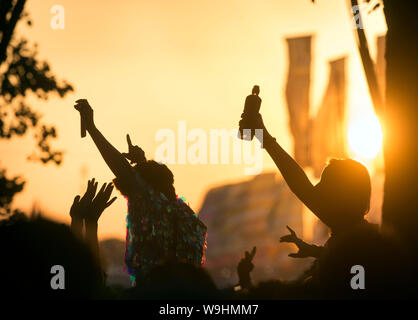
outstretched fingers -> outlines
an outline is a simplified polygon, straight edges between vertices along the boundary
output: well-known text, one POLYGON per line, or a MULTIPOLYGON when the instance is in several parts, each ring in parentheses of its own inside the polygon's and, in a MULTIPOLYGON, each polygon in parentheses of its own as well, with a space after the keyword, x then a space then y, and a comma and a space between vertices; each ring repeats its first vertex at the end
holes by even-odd
POLYGON ((93 198, 96 192, 97 186, 97 182, 95 182, 95 178, 89 180, 87 186, 86 192, 84 194, 82 198, 83 201, 91 201, 93 198))
POLYGON ((291 243, 295 242, 295 239, 293 235, 284 235, 286 236, 282 236, 280 239, 280 242, 287 242, 291 243))
POLYGON ((286 227, 292 235, 296 235, 295 231, 288 226, 286 226, 286 227))
POLYGON ((104 183, 100 189, 98 193, 99 194, 104 194, 105 192, 106 186, 107 188, 107 183, 104 183))
POLYGON ((111 191, 112 193, 114 187, 112 182, 110 182, 107 184, 106 191, 107 192, 111 194, 111 191))
POLYGON ((127 134, 127 141, 129 149, 129 150, 133 147, 129 134, 127 134))
POLYGON ((245 255, 244 260, 248 260, 246 261, 251 262, 255 255, 256 251, 256 247, 254 246, 251 252, 251 253, 247 251, 245 251, 245 255))
POLYGON ((110 202, 110 204, 108 201, 113 191, 114 186, 113 185, 111 182, 109 183, 104 183, 97 194, 95 201, 96 205, 100 205, 104 207, 105 208, 109 206, 114 201, 113 198, 110 202))
POLYGON ((98 185, 98 181, 97 183, 93 177, 92 182, 92 183, 88 197, 91 201, 93 199, 96 193, 96 192, 98 185))
POLYGON ((112 184, 113 183, 108 183, 104 190, 104 194, 106 201, 110 198, 111 195, 114 187, 112 184))
POLYGON ((254 257, 256 253, 256 246, 254 246, 250 254, 250 259, 252 260, 254 257))
POLYGON ((117 197, 113 197, 111 200, 106 203, 106 208, 110 206, 115 200, 116 202, 117 197))

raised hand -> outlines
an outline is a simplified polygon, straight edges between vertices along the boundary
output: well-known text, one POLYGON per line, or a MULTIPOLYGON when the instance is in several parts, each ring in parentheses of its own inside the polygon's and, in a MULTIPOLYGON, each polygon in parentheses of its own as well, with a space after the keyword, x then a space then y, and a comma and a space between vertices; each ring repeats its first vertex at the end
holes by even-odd
POLYGON ((88 181, 88 187, 83 197, 77 196, 75 198, 72 206, 70 212, 72 218, 71 228, 75 234, 82 236, 82 223, 84 219, 86 232, 85 233, 85 239, 89 244, 98 263, 100 264, 98 239, 97 234, 98 224, 98 220, 105 209, 111 205, 116 200, 116 196, 109 201, 114 186, 110 183, 106 185, 106 182, 96 194, 98 184, 93 177, 93 179, 88 181))
POLYGON ((251 282, 250 273, 253 270, 254 266, 252 262, 256 252, 256 247, 253 247, 253 248, 250 254, 247 250, 245 253, 245 257, 241 259, 241 260, 238 265, 237 268, 240 284, 243 288, 247 289, 251 287, 252 286, 251 282))
POLYGON ((90 210, 91 203, 95 195, 98 183, 97 182, 96 183, 94 178, 90 180, 89 179, 87 189, 82 198, 78 194, 74 199, 73 203, 70 210, 70 216, 74 219, 84 219, 88 210, 90 210))
POLYGON ((93 110, 86 99, 79 99, 74 106, 74 108, 80 112, 81 120, 82 118, 82 123, 85 127, 88 130, 94 127, 93 110))
POLYGON ((74 234, 81 237, 82 236, 83 222, 87 213, 90 209, 90 205, 93 198, 95 194, 97 186, 97 181, 96 183, 94 179, 88 181, 88 185, 85 194, 81 198, 79 194, 75 197, 72 205, 70 209, 71 223, 71 228, 74 234))
POLYGON ((245 136, 243 135, 247 133, 242 130, 248 129, 246 130, 251 129, 252 133, 252 135, 254 135, 259 139, 263 136, 263 140, 268 134, 268 133, 263 121, 262 117, 260 113, 258 113, 247 115, 244 113, 242 113, 241 118, 239 122, 239 129, 241 136, 245 136), (255 133, 255 129, 262 129, 263 131, 263 135, 261 136, 257 134, 256 136, 255 133))
POLYGON ((298 238, 294 230, 292 229, 288 226, 285 227, 289 230, 290 234, 288 235, 283 236, 280 238, 280 242, 296 243, 302 239, 298 238))
POLYGON ((74 199, 73 203, 70 209, 70 217, 73 219, 83 219, 82 211, 80 209, 80 195, 77 195, 74 199))
MULTIPOLYGON (((85 218, 86 224, 92 223, 96 223, 105 209, 111 205, 118 197, 114 197, 110 200, 109 200, 114 187, 113 187, 112 183, 107 184, 105 183, 98 192, 96 196, 91 200, 89 209, 86 213, 85 218)), ((97 189, 97 182, 96 187, 97 189)))
POLYGON ((86 192, 83 196, 77 195, 74 199, 73 203, 70 210, 70 215, 73 219, 80 220, 84 219, 86 223, 97 222, 104 210, 112 204, 117 198, 115 197, 109 201, 113 188, 112 183, 107 184, 103 184, 96 196, 96 193, 98 183, 94 179, 89 180, 86 192))
POLYGON ((286 226, 290 233, 291 234, 283 236, 280 238, 280 242, 295 243, 299 250, 297 253, 291 253, 287 256, 291 257, 296 258, 301 258, 310 257, 311 255, 310 245, 306 244, 304 241, 297 237, 297 236, 294 230, 293 230, 288 226, 286 226))
POLYGON ((246 127, 242 127, 245 129, 265 129, 265 127, 261 113, 251 114, 251 116, 246 116, 245 113, 242 113, 241 115, 241 119, 239 123, 241 128, 242 126, 240 125, 246 123, 246 127))
POLYGON ((127 134, 128 152, 129 153, 122 153, 123 156, 129 160, 131 164, 139 164, 146 161, 145 152, 137 145, 133 146, 129 134, 127 134))

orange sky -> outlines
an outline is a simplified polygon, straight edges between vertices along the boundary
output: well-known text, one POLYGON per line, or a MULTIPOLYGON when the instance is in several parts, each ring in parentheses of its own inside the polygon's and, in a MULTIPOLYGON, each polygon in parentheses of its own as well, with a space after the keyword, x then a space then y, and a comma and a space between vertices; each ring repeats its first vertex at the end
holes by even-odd
MULTIPOLYGON (((317 108, 325 89, 328 73, 327 61, 344 55, 349 56, 349 117, 353 118, 362 113, 370 113, 371 107, 353 35, 350 18, 345 0, 320 0, 314 5, 308 0, 175 0, 136 1, 96 0, 83 1, 57 0, 32 0, 26 5, 34 23, 33 29, 20 24, 19 33, 38 43, 40 56, 49 61, 55 74, 70 81, 77 90, 63 99, 52 97, 47 103, 30 98, 35 109, 43 113, 45 122, 56 124, 60 136, 52 145, 65 151, 64 163, 59 167, 25 161, 35 145, 29 137, 0 143, 0 165, 7 168, 9 176, 21 174, 27 181, 24 192, 16 197, 15 206, 28 210, 35 201, 48 217, 69 223, 68 211, 75 195, 81 191, 87 181, 81 177, 81 167, 87 168, 87 177, 94 177, 101 182, 110 181, 113 177, 90 138, 80 139, 79 115, 73 108, 73 101, 86 97, 95 110, 96 125, 121 152, 127 149, 125 135, 129 132, 133 142, 141 146, 152 159, 158 143, 154 138, 156 131, 163 128, 177 129, 177 121, 186 120, 188 129, 232 129, 236 127, 243 107, 244 99, 254 84, 260 84, 263 103, 262 112, 266 125, 287 151, 292 152, 292 142, 289 136, 287 112, 283 93, 287 68, 287 54, 284 38, 293 35, 314 34, 312 100, 313 108, 317 108), (52 15, 49 10, 57 3, 65 8, 65 30, 53 30, 50 26, 52 15)), ((175 186, 178 193, 186 197, 193 209, 198 210, 206 191, 211 187, 234 181, 249 179, 244 173, 245 165, 185 165, 169 165, 175 176, 175 186)), ((120 195, 118 200, 106 211, 100 221, 99 233, 101 237, 124 236, 126 203, 120 195)), ((386 27, 381 8, 366 17, 365 23, 373 56, 375 53, 375 36, 385 33, 386 27)), ((265 152, 264 157, 264 170, 272 170, 274 165, 265 152)))

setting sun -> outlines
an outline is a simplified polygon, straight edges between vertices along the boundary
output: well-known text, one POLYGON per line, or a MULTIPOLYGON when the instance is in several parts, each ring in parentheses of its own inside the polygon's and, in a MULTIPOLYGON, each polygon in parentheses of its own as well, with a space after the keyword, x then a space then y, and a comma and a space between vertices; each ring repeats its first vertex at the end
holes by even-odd
POLYGON ((379 121, 375 115, 370 115, 368 116, 363 116, 354 120, 349 126, 348 133, 348 142, 351 149, 357 156, 370 159, 376 157, 381 149, 382 145, 382 130, 379 121))

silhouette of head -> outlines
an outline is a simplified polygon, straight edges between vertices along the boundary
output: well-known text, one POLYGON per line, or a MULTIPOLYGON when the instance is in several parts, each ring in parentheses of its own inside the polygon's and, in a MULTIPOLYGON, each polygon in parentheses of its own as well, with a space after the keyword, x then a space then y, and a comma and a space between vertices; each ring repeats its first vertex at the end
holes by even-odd
POLYGON ((174 186, 174 177, 170 169, 165 165, 157 162, 153 160, 148 160, 141 163, 134 167, 139 171, 141 176, 153 189, 162 193, 170 200, 173 201, 177 199, 176 194, 174 186))
POLYGON ((365 166, 354 160, 350 159, 331 159, 321 174, 321 180, 315 187, 318 196, 324 204, 324 214, 327 216, 324 222, 331 228, 344 228, 363 220, 365 215, 369 211, 371 192, 371 181, 368 171, 365 166))
POLYGON ((260 91, 260 89, 258 85, 255 85, 252 90, 252 94, 259 95, 260 91))
MULTIPOLYGON (((153 160, 147 160, 141 163, 137 163, 134 167, 140 174, 147 184, 151 186, 155 191, 163 193, 169 201, 175 201, 177 198, 174 186, 174 177, 171 171, 166 165, 157 162, 153 160)), ((115 178, 113 182, 116 188, 124 195, 128 195, 128 190, 129 188, 124 181, 119 178, 115 178)))
POLYGON ((39 299, 46 298, 97 298, 101 288, 101 271, 88 247, 74 236, 68 226, 50 221, 40 217, 26 218, 22 213, 19 217, 15 215, 9 219, 0 221, 0 249, 2 262, 0 266, 0 286, 6 295, 12 298, 35 298, 39 299), (50 269, 55 265, 60 265, 64 268, 65 282, 65 289, 52 290, 51 280, 54 275, 50 269))

